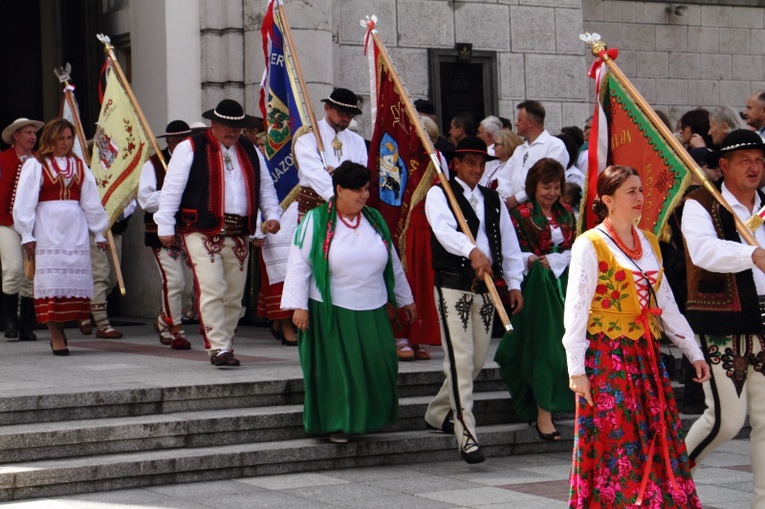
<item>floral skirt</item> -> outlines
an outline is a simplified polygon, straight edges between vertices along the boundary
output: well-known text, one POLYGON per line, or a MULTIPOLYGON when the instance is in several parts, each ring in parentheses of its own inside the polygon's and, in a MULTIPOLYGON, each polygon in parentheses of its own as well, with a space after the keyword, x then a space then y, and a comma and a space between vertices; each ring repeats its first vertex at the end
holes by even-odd
POLYGON ((671 385, 661 358, 658 342, 651 341, 650 347, 644 337, 636 341, 624 337, 613 339, 601 334, 587 335, 590 343, 586 356, 586 369, 590 382, 594 406, 590 406, 580 396, 577 406, 569 508, 581 509, 642 507, 659 508, 701 508, 691 476, 685 443, 679 434, 681 426, 671 385), (670 470, 674 474, 675 484, 671 482, 670 470))

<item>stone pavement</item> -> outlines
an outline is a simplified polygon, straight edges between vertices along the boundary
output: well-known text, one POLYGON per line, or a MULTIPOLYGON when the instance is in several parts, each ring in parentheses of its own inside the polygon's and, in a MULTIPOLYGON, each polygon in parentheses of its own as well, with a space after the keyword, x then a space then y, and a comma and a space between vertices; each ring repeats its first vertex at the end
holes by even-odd
MULTIPOLYGON (((469 466, 457 458, 453 460, 418 464, 416 456, 406 465, 362 468, 213 481, 74 495, 6 503, 0 506, 33 509, 103 508, 108 509, 165 508, 184 509, 212 508, 221 509, 272 507, 283 509, 348 507, 355 508, 432 508, 553 509, 566 507, 570 453, 551 453, 488 458, 483 465, 469 466)), ((159 344, 150 323, 145 320, 127 319, 138 325, 119 327, 126 335, 122 340, 102 340, 81 336, 74 328, 67 331, 72 355, 66 358, 52 356, 47 343, 47 332, 39 330, 37 343, 1 342, 4 354, 0 359, 4 382, 0 390, 0 397, 100 390, 105 388, 160 387, 281 379, 300 376, 297 349, 279 345, 264 328, 242 326, 235 347, 243 366, 235 369, 216 369, 210 365, 194 326, 185 327, 193 344, 192 351, 176 352, 159 344)), ((752 477, 748 454, 749 440, 736 440, 727 444, 699 467, 695 476, 703 506, 710 509, 748 509, 752 487, 752 477)), ((399 370, 406 372, 441 369, 442 352, 435 351, 433 361, 402 363, 399 370)), ((490 359, 499 341, 493 339, 490 359)))
MULTIPOLYGON (((2 508, 33 509, 254 509, 258 508, 303 509, 355 508, 414 509, 563 509, 567 507, 570 455, 566 453, 540 454, 490 458, 483 465, 471 466, 459 460, 431 463, 413 463, 405 465, 336 470, 174 485, 95 493, 0 504, 2 508)), ((705 509, 749 509, 752 485, 752 476, 748 456, 749 440, 734 440, 724 446, 697 469, 695 477, 699 494, 705 509)))

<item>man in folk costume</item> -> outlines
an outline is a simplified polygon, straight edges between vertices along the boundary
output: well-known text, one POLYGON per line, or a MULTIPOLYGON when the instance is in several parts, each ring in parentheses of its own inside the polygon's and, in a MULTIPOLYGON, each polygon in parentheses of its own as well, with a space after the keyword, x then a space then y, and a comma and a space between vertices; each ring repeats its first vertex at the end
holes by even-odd
POLYGON ((480 463, 485 459, 477 440, 473 412, 473 381, 483 368, 489 345, 493 322, 494 306, 484 282, 484 273, 503 278, 509 288, 511 306, 515 313, 521 310, 523 301, 520 289, 524 269, 520 247, 508 212, 496 191, 477 185, 484 172, 486 160, 494 159, 487 155, 485 142, 477 137, 467 137, 458 143, 453 161, 455 176, 449 183, 476 242, 475 246, 460 230, 455 216, 440 185, 432 187, 427 194, 425 209, 432 232, 432 265, 435 272, 435 297, 441 323, 441 331, 445 354, 444 367, 446 378, 438 394, 429 405, 425 417, 427 427, 455 434, 461 455, 467 463, 480 463))
POLYGON ((343 88, 337 88, 324 100, 325 117, 317 123, 315 130, 295 138, 293 149, 298 171, 300 189, 298 210, 300 219, 309 210, 329 200, 334 194, 330 172, 341 163, 348 160, 366 166, 368 154, 365 142, 362 137, 348 129, 352 119, 363 112, 358 105, 358 97, 350 90, 343 88), (318 151, 315 131, 320 134, 324 146, 328 168, 325 168, 318 151))
POLYGON ((170 161, 163 185, 158 211, 154 215, 160 241, 165 248, 171 248, 176 242, 175 233, 179 233, 194 273, 199 306, 199 316, 205 347, 210 355, 211 364, 221 367, 239 365, 232 348, 233 339, 242 308, 242 300, 249 254, 248 240, 256 231, 258 209, 262 212, 265 232, 278 233, 281 210, 270 175, 258 150, 240 133, 252 120, 237 101, 224 99, 214 108, 203 113, 203 117, 211 120, 211 128, 205 133, 195 135, 181 142, 176 148, 170 161))
POLYGON ((41 121, 19 118, 3 130, 1 139, 12 147, 0 153, 0 257, 2 269, 3 312, 5 316, 5 338, 17 338, 21 341, 33 341, 37 339, 33 331, 35 320, 32 292, 32 280, 24 276, 23 267, 23 250, 21 246, 21 236, 14 230, 12 213, 21 169, 24 162, 32 156, 37 137, 37 131, 44 125, 41 121), (21 299, 20 314, 17 316, 21 299))
MULTIPOLYGON (((682 219, 682 230, 686 245, 688 290, 686 316, 698 338, 711 368, 712 378, 704 386, 707 409, 691 428, 685 440, 690 460, 697 464, 722 444, 735 437, 743 426, 748 413, 752 428, 750 450, 751 463, 754 476, 754 497, 751 503, 753 509, 765 509, 765 325, 765 249, 745 244, 737 232, 732 214, 719 204, 706 189, 700 188, 687 196, 682 219)), ((758 190, 765 163, 765 144, 756 132, 741 129, 733 131, 725 137, 720 150, 710 155, 723 172, 721 193, 736 215, 744 222, 765 204, 765 195, 758 190)), ((760 227, 753 234, 759 246, 765 246, 765 228, 760 227)))
MULTIPOLYGON (((190 350, 191 346, 182 328, 182 316, 183 292, 186 285, 184 266, 187 256, 182 246, 181 240, 177 235, 174 243, 169 249, 162 245, 157 234, 157 226, 153 219, 153 214, 158 211, 162 187, 166 172, 157 154, 153 154, 142 168, 137 199, 144 211, 145 235, 144 244, 152 249, 162 282, 162 310, 155 323, 160 342, 176 350, 190 350)), ((162 152, 165 163, 170 161, 173 152, 179 143, 192 134, 188 124, 181 120, 173 120, 166 127, 165 133, 157 138, 166 138, 167 146, 162 152)))
POLYGON ((123 211, 110 228, 113 242, 107 250, 99 249, 95 235, 90 234, 90 252, 93 283, 93 297, 91 303, 91 316, 80 321, 80 332, 85 335, 90 335, 95 327, 97 339, 121 339, 124 334, 120 331, 112 327, 108 314, 108 306, 107 299, 116 284, 108 251, 112 249, 117 255, 117 260, 121 262, 122 250, 122 236, 127 228, 129 219, 137 208, 137 204, 134 199, 123 211))

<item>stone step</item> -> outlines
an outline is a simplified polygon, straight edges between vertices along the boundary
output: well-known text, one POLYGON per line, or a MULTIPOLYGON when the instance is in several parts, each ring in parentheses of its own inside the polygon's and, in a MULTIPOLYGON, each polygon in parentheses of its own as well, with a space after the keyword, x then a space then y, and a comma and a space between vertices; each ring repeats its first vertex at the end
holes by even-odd
MULTIPOLYGON (((306 438, 253 443, 167 449, 12 463, 0 466, 0 502, 33 498, 159 485, 332 469, 390 464, 437 461, 459 457, 454 438, 441 433, 419 430, 384 432, 352 438, 349 444, 332 444, 325 438, 306 438)), ((571 447, 572 425, 571 421, 558 423, 565 439, 555 443, 540 441, 532 428, 525 424, 504 424, 478 427, 479 439, 487 457, 520 454, 535 452, 569 451, 571 447)))
MULTIPOLYGON (((22 424, 0 426, 0 465, 14 462, 165 449, 188 448, 297 439, 305 439, 302 417, 302 405, 280 405, 259 407, 222 409, 135 416, 22 424)), ((475 393, 474 412, 478 423, 484 425, 506 423, 518 420, 513 413, 510 397, 506 391, 475 393)), ((384 431, 404 431, 424 429, 423 417, 431 396, 414 396, 400 399, 398 422, 384 431)))
MULTIPOLYGON (((302 377, 276 380, 162 387, 140 386, 130 384, 95 387, 90 390, 79 388, 70 390, 64 389, 53 392, 27 391, 14 391, 14 396, 0 396, 0 425, 91 419, 159 414, 220 409, 302 404, 304 387, 302 377)), ((425 370, 399 373, 399 397, 435 395, 443 382, 443 373, 437 370, 425 370)), ((483 370, 475 382, 475 392, 506 390, 496 367, 483 370)))
MULTIPOLYGON (((415 431, 387 431, 361 436, 353 436, 348 444, 333 444, 323 437, 280 440, 152 450, 110 454, 89 455, 80 457, 6 463, 0 467, 0 502, 149 486, 334 469, 394 464, 441 461, 458 458, 454 437, 438 432, 419 429, 415 431)), ((491 457, 572 451, 573 419, 559 419, 556 423, 564 438, 559 442, 547 442, 540 440, 533 428, 525 424, 499 424, 478 426, 479 441, 491 465, 491 457)), ((681 415, 683 428, 687 429, 698 417, 681 415)), ((749 430, 743 430, 740 436, 746 436, 749 430)))

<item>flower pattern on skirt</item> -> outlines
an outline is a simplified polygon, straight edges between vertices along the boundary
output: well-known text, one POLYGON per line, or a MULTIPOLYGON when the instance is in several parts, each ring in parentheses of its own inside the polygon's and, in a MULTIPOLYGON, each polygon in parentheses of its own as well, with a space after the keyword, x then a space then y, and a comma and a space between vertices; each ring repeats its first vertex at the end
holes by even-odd
POLYGON ((611 338, 601 332, 596 334, 588 334, 590 345, 586 355, 585 365, 590 382, 594 406, 589 406, 581 397, 577 403, 573 465, 570 481, 571 488, 569 507, 579 509, 648 507, 653 508, 683 508, 702 509, 691 476, 685 444, 678 432, 681 426, 670 381, 660 359, 658 343, 653 340, 649 346, 644 337, 634 340, 624 337, 611 338), (647 461, 652 438, 660 428, 660 417, 663 412, 667 426, 666 431, 670 462, 679 490, 671 488, 658 435, 652 461, 647 461), (661 386, 657 388, 648 353, 649 347, 654 349, 659 365, 661 386), (640 506, 636 505, 646 466, 651 469, 640 506), (666 407, 661 408, 658 390, 663 391, 666 407))

